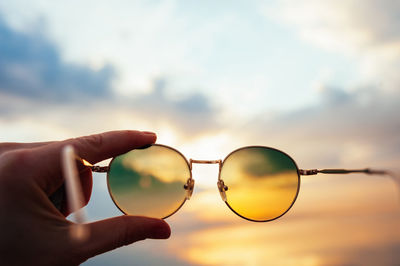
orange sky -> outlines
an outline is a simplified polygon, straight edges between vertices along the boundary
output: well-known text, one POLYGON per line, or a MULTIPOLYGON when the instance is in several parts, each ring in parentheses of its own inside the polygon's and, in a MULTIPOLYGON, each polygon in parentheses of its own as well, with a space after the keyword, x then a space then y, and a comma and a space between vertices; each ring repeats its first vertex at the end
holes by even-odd
MULTIPOLYGON (((399 70, 400 63, 399 6, 397 1, 332 0, 272 1, 203 1, 199 3, 188 1, 114 1, 112 5, 107 1, 39 1, 4 0, 0 4, 0 141, 35 141, 58 140, 110 130, 131 129, 154 131, 158 136, 157 142, 176 148, 188 158, 213 160, 222 159, 233 150, 247 145, 262 145, 279 149, 289 154, 301 169, 382 167, 400 173, 399 70)), ((216 187, 218 172, 217 165, 195 165, 192 174, 196 182, 193 197, 174 215, 167 219, 173 230, 169 241, 145 241, 88 260, 85 265, 189 265, 399 265, 400 237, 399 233, 400 193, 392 179, 358 174, 303 177, 298 198, 292 209, 280 219, 267 223, 253 223, 236 216, 221 200, 216 187)), ((109 198, 105 175, 95 174, 93 197, 86 210, 91 221, 121 214, 109 198)))

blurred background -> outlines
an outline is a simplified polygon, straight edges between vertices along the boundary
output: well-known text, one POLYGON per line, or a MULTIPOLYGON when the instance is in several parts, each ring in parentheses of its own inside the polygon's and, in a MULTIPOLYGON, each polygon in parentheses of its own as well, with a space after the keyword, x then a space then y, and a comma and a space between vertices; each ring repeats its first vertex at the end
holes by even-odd
MULTIPOLYGON (((0 2, 0 140, 21 142, 57 140, 111 130, 126 129, 150 130, 158 133, 158 142, 177 148, 189 159, 222 159, 234 149, 248 145, 263 145, 280 149, 291 155, 301 168, 353 168, 372 167, 400 171, 400 74, 400 2, 363 0, 335 1, 154 1, 36 1, 6 0, 0 2)), ((269 223, 253 223, 240 218, 230 211, 220 199, 216 186, 218 167, 214 165, 195 165, 193 174, 196 184, 193 196, 178 213, 167 219, 172 229, 172 237, 168 241, 146 240, 88 260, 85 265, 396 265, 400 262, 400 196, 395 184, 390 178, 357 174, 303 177, 299 196, 293 208, 282 218, 269 223)), ((95 174, 92 199, 86 208, 90 222, 121 214, 109 198, 105 174, 95 174)))

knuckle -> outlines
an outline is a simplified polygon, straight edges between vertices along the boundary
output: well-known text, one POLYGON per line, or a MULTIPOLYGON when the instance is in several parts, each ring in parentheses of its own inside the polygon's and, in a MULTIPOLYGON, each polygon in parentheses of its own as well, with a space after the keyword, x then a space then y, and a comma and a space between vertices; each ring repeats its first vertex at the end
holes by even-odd
POLYGON ((88 144, 94 147, 98 147, 102 145, 103 143, 103 138, 101 134, 95 134, 97 135, 92 135, 85 138, 84 138, 88 144))
POLYGON ((142 233, 142 230, 140 230, 139 226, 132 227, 132 217, 128 216, 122 216, 121 222, 120 225, 118 237, 115 243, 119 246, 128 245, 132 243, 140 240, 144 240, 145 238, 142 233))
POLYGON ((80 147, 83 149, 87 149, 87 147, 90 147, 91 149, 101 147, 103 144, 103 136, 100 134, 96 134, 98 135, 92 135, 84 137, 78 138, 73 139, 73 142, 77 144, 78 148, 80 147))
POLYGON ((128 218, 130 218, 126 216, 122 216, 121 219, 121 221, 119 225, 119 228, 116 240, 116 246, 120 246, 127 245, 129 241, 128 231, 129 229, 128 222, 129 224, 128 218))

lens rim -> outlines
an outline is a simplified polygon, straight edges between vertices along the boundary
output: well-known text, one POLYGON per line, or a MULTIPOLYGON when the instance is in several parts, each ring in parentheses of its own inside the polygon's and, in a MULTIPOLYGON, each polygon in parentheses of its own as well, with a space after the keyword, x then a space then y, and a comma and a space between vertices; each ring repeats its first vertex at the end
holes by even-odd
POLYGON ((228 200, 224 201, 227 206, 228 206, 230 210, 240 217, 249 221, 256 222, 269 222, 278 219, 287 213, 292 207, 296 201, 300 190, 301 180, 299 172, 299 169, 296 162, 295 161, 291 156, 284 152, 278 149, 266 146, 258 145, 250 145, 252 146, 247 146, 236 149, 231 152, 226 156, 222 162, 219 173, 218 177, 218 181, 222 180, 221 177, 221 173, 225 163, 228 158, 233 154, 241 150, 251 148, 264 148, 269 150, 273 150, 281 153, 287 156, 294 164, 296 168, 296 170, 298 181, 297 189, 296 194, 291 204, 283 213, 278 216, 271 219, 261 220, 256 220, 249 218, 246 217, 242 215, 237 212, 229 205, 228 200))
MULTIPOLYGON (((113 157, 108 166, 107 177, 107 186, 108 192, 114 204, 123 214, 128 215, 118 204, 114 197, 113 196, 110 188, 110 184, 109 179, 110 179, 109 175, 112 163, 116 157, 121 156, 125 154, 134 150, 146 149, 151 147, 152 146, 157 146, 169 149, 174 151, 180 155, 184 160, 185 161, 188 168, 189 174, 190 172, 189 179, 192 179, 192 173, 190 169, 190 165, 188 160, 187 159, 181 152, 174 148, 166 145, 160 144, 150 144, 152 145, 147 145, 143 147, 139 148, 133 149, 123 154, 121 154, 115 157, 113 157)), ((170 214, 164 217, 160 218, 161 219, 165 219, 173 215, 174 214, 183 206, 187 199, 185 196, 182 202, 177 209, 170 214)))

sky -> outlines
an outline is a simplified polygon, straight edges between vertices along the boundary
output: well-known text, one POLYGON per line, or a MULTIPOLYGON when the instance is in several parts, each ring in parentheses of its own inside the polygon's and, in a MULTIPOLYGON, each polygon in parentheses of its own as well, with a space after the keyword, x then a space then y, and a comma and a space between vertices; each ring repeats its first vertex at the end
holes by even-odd
MULTIPOLYGON (((290 1, 135 1, 38 1, 0 1, 0 141, 16 141, 20 142, 54 140, 118 129, 152 130, 158 134, 158 143, 175 147, 189 159, 222 159, 234 149, 249 145, 261 145, 278 148, 291 155, 301 168, 348 168, 371 167, 400 171, 400 118, 400 75, 400 2, 387 0, 318 1, 314 0, 290 1)), ((218 174, 217 166, 194 166, 193 173, 196 184, 194 195, 177 214, 167 219, 172 228, 172 238, 167 241, 145 241, 89 260, 85 265, 155 265, 161 262, 172 265, 335 265, 397 265, 400 247, 398 190, 392 179, 360 175, 304 177, 296 203, 289 213, 274 222, 256 224, 240 220, 221 201, 215 186, 218 174)), ((90 221, 119 215, 108 194, 105 176, 96 173, 92 199, 87 209, 90 221)))

